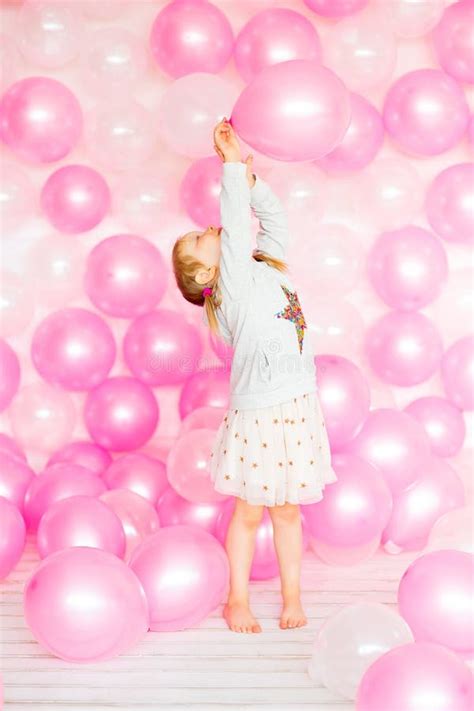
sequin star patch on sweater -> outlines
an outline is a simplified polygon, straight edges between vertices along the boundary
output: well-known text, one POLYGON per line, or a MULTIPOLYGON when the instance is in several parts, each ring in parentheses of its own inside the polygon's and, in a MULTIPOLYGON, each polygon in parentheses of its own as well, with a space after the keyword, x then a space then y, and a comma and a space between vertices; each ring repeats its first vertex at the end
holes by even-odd
POLYGON ((306 323, 296 291, 292 292, 282 284, 280 285, 288 299, 289 303, 283 310, 274 314, 278 318, 284 318, 293 322, 295 326, 298 339, 300 355, 303 349, 304 331, 307 327, 306 323))

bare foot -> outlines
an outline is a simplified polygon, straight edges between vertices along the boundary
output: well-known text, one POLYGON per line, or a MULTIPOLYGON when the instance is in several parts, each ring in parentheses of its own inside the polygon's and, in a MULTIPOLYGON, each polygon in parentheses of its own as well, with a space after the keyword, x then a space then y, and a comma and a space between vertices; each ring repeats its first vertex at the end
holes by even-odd
POLYGON ((244 602, 236 602, 224 604, 223 615, 228 624, 229 628, 233 631, 238 632, 245 632, 249 633, 262 631, 261 627, 250 611, 249 606, 244 602))
POLYGON ((283 629, 301 627, 307 624, 307 619, 303 610, 299 596, 296 597, 284 599, 283 609, 280 620, 280 628, 283 629))

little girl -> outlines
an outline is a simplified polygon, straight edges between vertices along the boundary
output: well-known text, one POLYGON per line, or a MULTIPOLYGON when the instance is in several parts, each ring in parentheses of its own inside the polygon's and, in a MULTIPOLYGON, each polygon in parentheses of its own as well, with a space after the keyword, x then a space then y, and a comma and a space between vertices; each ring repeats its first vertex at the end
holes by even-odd
POLYGON ((331 461, 328 437, 317 393, 316 372, 307 326, 297 294, 288 276, 285 260, 289 238, 286 213, 267 183, 252 172, 252 155, 242 162, 239 142, 231 125, 224 118, 214 129, 214 148, 223 161, 220 203, 222 227, 190 232, 178 239, 173 248, 173 267, 178 287, 188 301, 204 307, 203 320, 233 348, 229 407, 219 427, 211 454, 211 476, 216 491, 236 497, 234 513, 227 532, 226 547, 230 564, 230 591, 223 613, 230 630, 241 632, 260 632, 261 628, 249 608, 248 582, 257 531, 265 507, 269 509, 280 571, 283 606, 280 622, 281 629, 303 626, 307 621, 300 601, 300 575, 302 548, 302 531, 299 503, 315 503, 322 499, 324 486, 337 480, 331 461), (251 206, 261 224, 256 238, 257 248, 252 254, 251 206))

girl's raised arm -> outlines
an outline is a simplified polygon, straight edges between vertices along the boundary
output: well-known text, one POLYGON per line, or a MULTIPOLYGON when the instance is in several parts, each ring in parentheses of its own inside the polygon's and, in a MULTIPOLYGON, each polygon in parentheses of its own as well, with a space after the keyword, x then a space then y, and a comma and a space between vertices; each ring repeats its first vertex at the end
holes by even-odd
POLYGON ((280 200, 274 193, 268 183, 256 175, 256 183, 250 191, 250 204, 260 222, 260 227, 256 238, 258 250, 280 259, 285 259, 289 241, 289 233, 287 213, 280 200))

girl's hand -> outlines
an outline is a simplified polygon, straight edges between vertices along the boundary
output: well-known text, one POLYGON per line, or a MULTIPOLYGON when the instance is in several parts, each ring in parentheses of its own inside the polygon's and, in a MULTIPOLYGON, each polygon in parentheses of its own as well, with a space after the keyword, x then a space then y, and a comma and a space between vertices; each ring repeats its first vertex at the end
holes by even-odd
POLYGON ((225 118, 216 125, 214 132, 214 148, 224 162, 237 162, 241 161, 241 151, 238 139, 232 127, 225 118))

